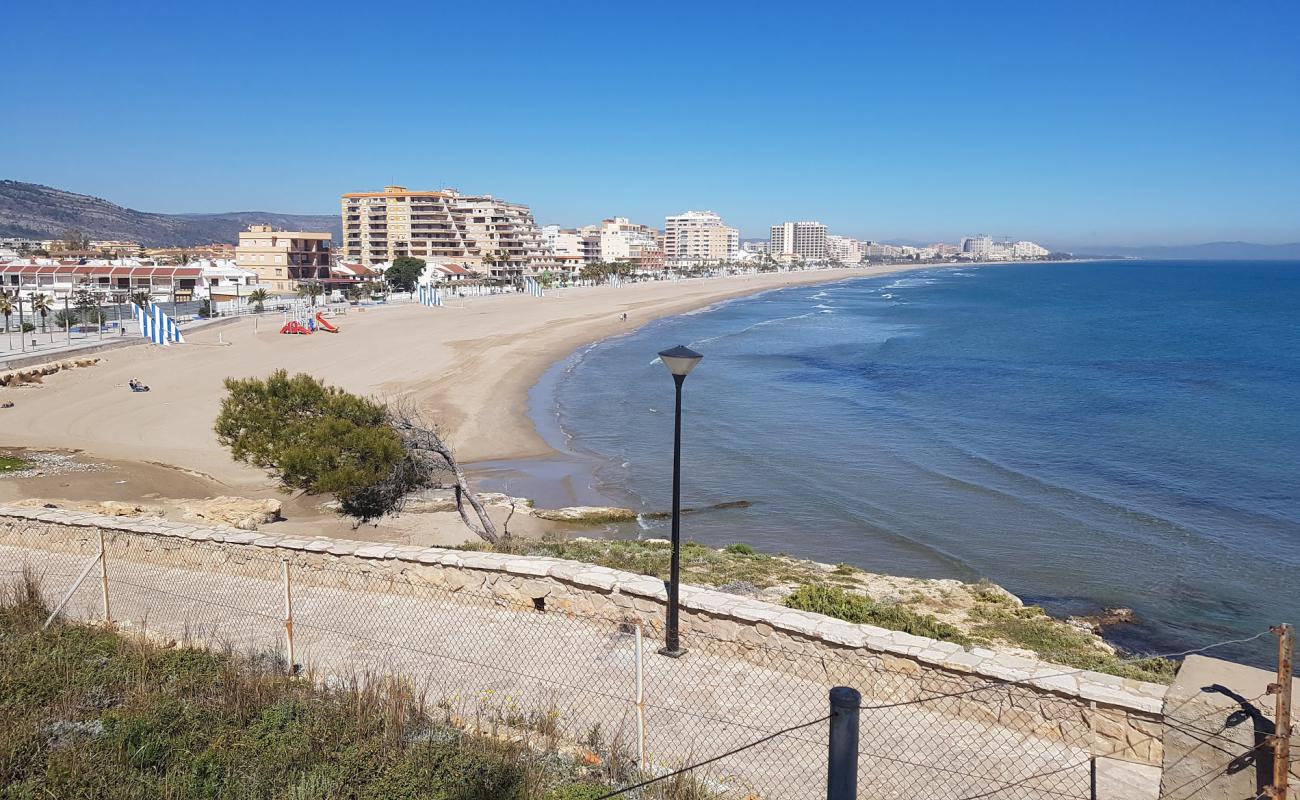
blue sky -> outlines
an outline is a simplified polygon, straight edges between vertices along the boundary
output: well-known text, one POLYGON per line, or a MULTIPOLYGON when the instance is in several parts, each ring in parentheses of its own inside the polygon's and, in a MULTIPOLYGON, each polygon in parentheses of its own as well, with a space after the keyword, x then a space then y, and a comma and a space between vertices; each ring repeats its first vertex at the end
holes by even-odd
POLYGON ((136 208, 168 212, 250 210, 334 213, 341 193, 399 183, 416 189, 449 186, 530 203, 540 223, 584 224, 615 214, 662 226, 664 214, 713 208, 752 238, 784 219, 819 219, 841 233, 876 239, 950 240, 972 231, 1031 238, 1053 245, 1184 243, 1226 239, 1300 241, 1300 2, 1247 2, 659 3, 394 3, 19 3, 8 6, 0 101, 9 112, 0 128, 0 175, 93 194, 136 208))

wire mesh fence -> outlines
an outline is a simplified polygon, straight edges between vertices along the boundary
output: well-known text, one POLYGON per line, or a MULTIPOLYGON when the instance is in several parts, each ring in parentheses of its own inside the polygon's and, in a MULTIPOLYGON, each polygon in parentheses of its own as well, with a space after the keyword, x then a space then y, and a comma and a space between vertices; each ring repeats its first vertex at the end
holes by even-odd
POLYGON ((29 568, 36 574, 51 608, 62 602, 65 618, 90 621, 109 617, 117 626, 152 638, 275 657, 323 684, 399 679, 423 696, 442 722, 470 732, 517 740, 543 750, 561 750, 592 765, 611 786, 628 787, 657 776, 666 780, 623 796, 655 798, 669 780, 691 786, 673 797, 726 798, 821 798, 826 796, 827 692, 834 685, 853 686, 862 692, 857 796, 884 799, 924 795, 941 800, 1099 797, 1108 800, 1155 796, 1126 788, 1097 795, 1092 772, 1095 737, 1077 704, 1025 687, 994 681, 977 686, 901 663, 891 673, 849 651, 764 645, 747 647, 700 632, 682 632, 683 659, 655 655, 663 632, 655 620, 578 613, 485 585, 452 587, 359 564, 294 565, 269 550, 106 533, 104 565, 95 562, 98 544, 45 538, 41 550, 0 545, 0 577, 29 568))

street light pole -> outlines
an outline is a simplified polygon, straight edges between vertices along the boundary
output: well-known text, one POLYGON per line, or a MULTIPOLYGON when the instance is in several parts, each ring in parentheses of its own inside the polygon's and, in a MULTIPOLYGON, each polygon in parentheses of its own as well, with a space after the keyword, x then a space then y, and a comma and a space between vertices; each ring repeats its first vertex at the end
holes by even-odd
POLYGON ((672 375, 675 385, 675 404, 671 541, 671 559, 665 639, 665 646, 658 651, 662 655, 675 658, 683 655, 684 651, 680 646, 679 627, 680 565, 680 487, 682 388, 685 378, 704 356, 683 346, 678 346, 659 354, 660 358, 672 375))

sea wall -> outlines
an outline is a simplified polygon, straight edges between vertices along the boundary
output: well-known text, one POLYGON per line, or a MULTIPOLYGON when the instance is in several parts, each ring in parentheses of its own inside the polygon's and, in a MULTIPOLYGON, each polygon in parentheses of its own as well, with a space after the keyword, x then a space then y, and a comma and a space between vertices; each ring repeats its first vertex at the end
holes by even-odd
MULTIPOLYGON (((935 711, 1090 750, 1094 754, 1151 765, 1161 764, 1165 686, 1054 665, 1005 652, 960 646, 866 625, 859 625, 714 590, 682 586, 681 625, 687 646, 807 677, 811 665, 828 685, 844 682, 861 690, 865 702, 904 702, 951 693, 935 711)), ((498 598, 502 606, 605 620, 640 621, 653 629, 662 624, 667 596, 662 580, 562 559, 380 544, 324 538, 283 537, 223 527, 202 527, 156 519, 143 520, 64 511, 0 506, 0 545, 94 554, 101 530, 109 535, 109 557, 210 572, 239 568, 241 574, 278 579, 281 558, 295 566, 295 581, 321 586, 401 592, 406 585, 425 584, 453 593, 498 598), (386 584, 361 578, 403 578, 386 584)))

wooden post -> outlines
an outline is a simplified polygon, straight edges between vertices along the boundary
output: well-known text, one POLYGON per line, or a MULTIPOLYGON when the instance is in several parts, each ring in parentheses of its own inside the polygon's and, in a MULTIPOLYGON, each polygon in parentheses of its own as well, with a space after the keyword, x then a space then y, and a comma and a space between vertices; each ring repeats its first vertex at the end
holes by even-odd
POLYGON ((284 621, 286 645, 287 668, 290 675, 295 674, 295 657, 293 631, 293 611, 289 564, 287 558, 282 560, 282 571, 284 606, 284 621))
POLYGON ((1274 772, 1270 796, 1276 800, 1287 800, 1289 782, 1291 723, 1290 718, 1292 699, 1293 669, 1293 628, 1288 624, 1281 624, 1270 629, 1279 639, 1277 682, 1269 686, 1269 692, 1276 695, 1275 716, 1275 730, 1273 738, 1274 752, 1274 772))
POLYGON ((99 529, 99 562, 101 571, 103 616, 105 625, 112 625, 112 620, 109 597, 109 582, 106 564, 106 557, 105 536, 103 530, 99 529))

